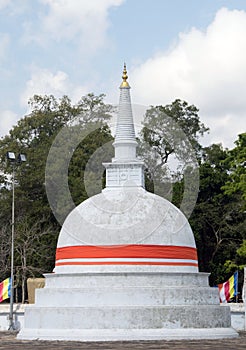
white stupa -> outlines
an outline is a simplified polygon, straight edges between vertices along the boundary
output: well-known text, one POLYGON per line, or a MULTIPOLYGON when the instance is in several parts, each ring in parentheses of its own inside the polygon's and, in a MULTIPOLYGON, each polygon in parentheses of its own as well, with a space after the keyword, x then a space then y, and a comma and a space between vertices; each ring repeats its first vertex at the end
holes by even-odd
POLYGON ((45 275, 46 280, 45 288, 36 291, 36 303, 26 309, 25 324, 18 337, 22 339, 76 340, 87 341, 165 339, 234 337, 238 334, 231 328, 230 307, 220 306, 217 288, 208 287, 208 273, 199 273, 196 246, 191 227, 182 212, 168 201, 154 194, 147 192, 144 187, 144 164, 136 157, 136 142, 130 97, 130 87, 127 81, 126 67, 124 67, 122 83, 120 87, 120 101, 114 146, 115 156, 111 163, 106 163, 106 187, 101 193, 90 198, 79 205, 69 214, 62 227, 58 240, 54 273, 45 275))

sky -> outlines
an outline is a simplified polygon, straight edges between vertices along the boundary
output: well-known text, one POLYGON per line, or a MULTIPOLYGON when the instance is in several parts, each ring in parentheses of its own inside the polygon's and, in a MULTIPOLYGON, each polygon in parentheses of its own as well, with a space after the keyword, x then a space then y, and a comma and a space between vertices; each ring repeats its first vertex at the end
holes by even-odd
MULTIPOLYGON (((0 73, 1 79, 0 90, 0 136, 4 137, 18 120, 28 113, 28 100, 35 94, 53 94, 57 99, 67 94, 75 104, 86 93, 106 94, 106 102, 118 105, 119 89, 124 61, 127 66, 133 106, 167 105, 179 98, 198 107, 201 121, 210 128, 210 134, 201 140, 202 144, 222 143, 224 147, 233 148, 238 134, 246 131, 246 0, 72 0, 0 0, 0 73)), ((136 113, 135 119, 139 124, 143 115, 135 107, 136 113)))

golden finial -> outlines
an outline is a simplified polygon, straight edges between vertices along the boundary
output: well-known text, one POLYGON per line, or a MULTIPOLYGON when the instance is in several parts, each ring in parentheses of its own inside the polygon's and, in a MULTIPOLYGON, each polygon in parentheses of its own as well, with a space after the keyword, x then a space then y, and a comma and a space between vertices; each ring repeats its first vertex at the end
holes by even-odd
POLYGON ((122 78, 123 80, 120 87, 122 88, 123 87, 130 87, 127 81, 128 77, 126 68, 126 64, 124 62, 124 68, 122 78))

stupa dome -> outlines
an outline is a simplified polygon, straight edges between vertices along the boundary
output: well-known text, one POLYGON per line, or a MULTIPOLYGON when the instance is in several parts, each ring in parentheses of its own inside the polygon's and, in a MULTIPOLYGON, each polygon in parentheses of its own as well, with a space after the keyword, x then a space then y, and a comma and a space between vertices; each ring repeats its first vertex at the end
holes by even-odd
POLYGON ((76 272, 100 268, 100 271, 110 266, 110 270, 122 270, 123 266, 128 270, 132 267, 147 270, 149 265, 157 270, 196 272, 198 264, 194 237, 187 219, 181 211, 164 198, 148 192, 142 188, 123 188, 121 189, 107 189, 83 202, 70 213, 64 223, 58 240, 55 272, 76 272))

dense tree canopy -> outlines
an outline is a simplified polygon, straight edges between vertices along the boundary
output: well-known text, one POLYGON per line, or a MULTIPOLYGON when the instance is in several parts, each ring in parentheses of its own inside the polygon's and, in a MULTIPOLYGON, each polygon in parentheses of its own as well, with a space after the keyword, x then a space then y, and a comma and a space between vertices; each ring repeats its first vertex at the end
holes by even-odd
POLYGON ((226 160, 225 160, 228 165, 229 170, 230 174, 223 188, 226 194, 232 194, 237 193, 241 195, 244 203, 243 208, 246 209, 246 133, 244 133, 239 135, 238 140, 235 142, 236 146, 235 148, 229 151, 226 160))
POLYGON ((144 157, 147 167, 149 178, 154 179, 166 173, 167 163, 171 155, 175 155, 176 159, 185 165, 194 161, 194 157, 199 153, 201 146, 199 143, 199 137, 209 130, 200 120, 198 113, 199 111, 194 105, 190 105, 185 101, 177 99, 172 104, 165 106, 160 106, 152 107, 146 111, 140 141, 140 152, 144 157))

